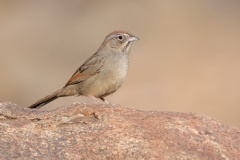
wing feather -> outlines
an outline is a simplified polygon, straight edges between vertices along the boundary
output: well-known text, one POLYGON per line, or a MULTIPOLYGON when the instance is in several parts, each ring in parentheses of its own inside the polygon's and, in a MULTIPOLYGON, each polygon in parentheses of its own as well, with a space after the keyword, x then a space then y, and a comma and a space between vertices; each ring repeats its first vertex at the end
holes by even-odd
POLYGON ((95 53, 90 58, 85 61, 83 65, 79 67, 75 73, 74 73, 65 86, 66 87, 70 85, 73 85, 81 82, 101 72, 103 65, 104 62, 99 58, 99 54, 95 53))

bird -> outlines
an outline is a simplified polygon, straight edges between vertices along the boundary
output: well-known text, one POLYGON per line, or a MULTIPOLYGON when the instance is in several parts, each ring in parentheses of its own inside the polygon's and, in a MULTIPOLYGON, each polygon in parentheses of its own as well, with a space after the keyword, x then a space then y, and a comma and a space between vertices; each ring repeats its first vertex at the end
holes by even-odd
POLYGON ((135 36, 127 31, 117 30, 107 35, 98 50, 79 67, 65 85, 64 87, 43 98, 39 100, 27 108, 34 108, 38 109, 56 99, 60 97, 73 96, 86 96, 94 99, 99 102, 108 103, 105 99, 105 97, 115 92, 122 84, 126 77, 129 63, 129 55, 131 47, 133 42, 140 39, 136 36, 135 36))

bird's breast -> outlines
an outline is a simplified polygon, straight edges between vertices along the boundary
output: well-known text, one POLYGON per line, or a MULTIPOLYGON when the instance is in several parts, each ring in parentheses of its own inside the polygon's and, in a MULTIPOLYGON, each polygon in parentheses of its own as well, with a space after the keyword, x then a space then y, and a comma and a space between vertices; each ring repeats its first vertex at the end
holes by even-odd
POLYGON ((109 79, 110 80, 118 82, 118 81, 122 82, 125 78, 127 74, 128 66, 128 55, 122 54, 117 54, 115 55, 110 55, 113 57, 109 57, 106 61, 105 63, 102 71, 109 79))
POLYGON ((83 82, 79 85, 79 90, 81 94, 86 95, 98 97, 104 97, 116 91, 122 84, 127 74, 128 66, 128 55, 121 55, 115 54, 117 55, 109 55, 109 57, 106 57, 104 64, 99 73, 83 82))

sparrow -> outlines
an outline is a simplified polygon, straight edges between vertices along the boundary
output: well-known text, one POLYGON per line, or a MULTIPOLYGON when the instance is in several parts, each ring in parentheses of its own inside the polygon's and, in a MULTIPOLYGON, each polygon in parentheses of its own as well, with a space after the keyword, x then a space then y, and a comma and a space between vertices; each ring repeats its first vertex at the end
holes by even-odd
POLYGON ((106 37, 101 45, 97 51, 80 66, 68 81, 64 87, 43 98, 39 100, 27 108, 39 108, 56 99, 60 97, 73 96, 87 96, 102 102, 108 103, 104 98, 109 95, 115 92, 122 84, 126 77, 128 68, 130 48, 131 48, 133 41, 139 40, 139 38, 126 31, 122 31, 118 30, 111 33, 106 37))

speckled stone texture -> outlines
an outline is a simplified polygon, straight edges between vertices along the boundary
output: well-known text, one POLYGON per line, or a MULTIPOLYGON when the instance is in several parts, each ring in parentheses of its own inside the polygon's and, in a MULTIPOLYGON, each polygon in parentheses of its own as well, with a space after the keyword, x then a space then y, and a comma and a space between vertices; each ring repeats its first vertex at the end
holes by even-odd
POLYGON ((122 107, 114 107, 110 105, 90 105, 78 103, 74 103, 67 106, 64 106, 52 111, 47 111, 33 110, 20 107, 10 102, 0 100, 0 159, 95 159, 161 159, 165 160, 184 159, 205 160, 203 159, 216 160, 227 159, 231 160, 240 158, 240 130, 236 128, 224 125, 209 117, 201 114, 189 113, 163 112, 156 112, 135 110, 122 107))

